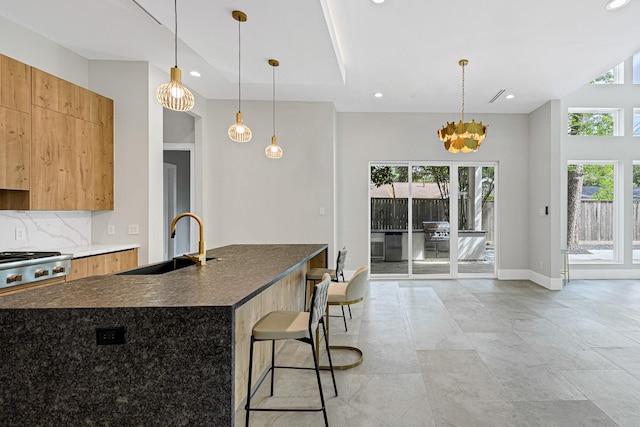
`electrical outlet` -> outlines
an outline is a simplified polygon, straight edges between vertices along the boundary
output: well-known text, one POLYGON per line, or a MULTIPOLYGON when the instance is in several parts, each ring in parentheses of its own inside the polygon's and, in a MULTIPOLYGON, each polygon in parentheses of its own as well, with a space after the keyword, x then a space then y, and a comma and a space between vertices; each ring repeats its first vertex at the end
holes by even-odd
POLYGON ((139 225, 137 224, 132 224, 128 225, 128 234, 131 235, 135 235, 139 234, 139 225))
POLYGON ((96 345, 120 345, 125 344, 125 327, 114 327, 112 328, 96 328, 96 345))
POLYGON ((542 269, 544 268, 544 263, 543 261, 539 261, 539 268, 542 269))
POLYGON ((110 235, 115 235, 115 226, 113 225, 108 225, 107 230, 107 234, 110 235))
POLYGON ((347 257, 345 261, 346 266, 347 265, 351 265, 351 261, 350 257, 347 257))
POLYGON ((19 241, 20 240, 24 240, 26 236, 26 232, 25 228, 20 227, 15 229, 15 240, 19 241))
POLYGON ((319 210, 319 215, 325 215, 325 209, 324 207, 320 207, 319 210))

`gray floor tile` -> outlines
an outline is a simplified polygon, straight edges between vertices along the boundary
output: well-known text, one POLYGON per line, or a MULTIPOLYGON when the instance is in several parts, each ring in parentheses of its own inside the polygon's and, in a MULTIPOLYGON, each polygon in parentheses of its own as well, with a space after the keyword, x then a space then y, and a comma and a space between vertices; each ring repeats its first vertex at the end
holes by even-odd
POLYGON ((591 401, 585 400, 577 401, 544 401, 512 402, 515 408, 519 414, 524 426, 531 427, 614 427, 618 425, 595 405, 591 401))
MULTIPOLYGON (((460 279, 456 280, 420 280, 371 282, 364 302, 353 306, 353 319, 348 320, 349 331, 345 333, 342 318, 330 318, 331 344, 358 346, 364 353, 363 364, 352 369, 336 372, 340 396, 334 397, 329 372, 321 372, 330 426, 368 427, 423 426, 635 426, 640 426, 640 280, 573 281, 561 291, 549 291, 528 281, 502 281, 487 279, 460 279)), ((258 393, 256 403, 268 406, 317 404, 319 400, 313 371, 285 371, 276 375, 276 394, 269 398, 267 385, 258 393)), ((324 425, 321 413, 253 413, 251 417, 251 426, 311 426, 324 425)), ((312 365, 309 347, 300 343, 286 343, 277 359, 284 363, 312 365)), ((334 361, 349 360, 354 354, 334 352, 334 361)), ((236 426, 244 425, 244 410, 236 412, 236 426)), ((324 350, 320 359, 326 363, 324 350)))

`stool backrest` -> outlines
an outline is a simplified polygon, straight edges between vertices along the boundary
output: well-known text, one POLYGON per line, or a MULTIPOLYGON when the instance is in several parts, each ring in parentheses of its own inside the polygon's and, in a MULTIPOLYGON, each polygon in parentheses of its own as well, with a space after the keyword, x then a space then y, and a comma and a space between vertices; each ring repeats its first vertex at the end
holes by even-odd
POLYGON ((331 282, 331 278, 329 274, 325 273, 322 278, 322 282, 316 285, 313 292, 311 300, 309 322, 309 329, 310 333, 316 330, 320 320, 325 315, 328 298, 328 290, 331 282))
POLYGON ((336 274, 335 281, 339 281, 339 276, 343 275, 343 279, 344 281, 344 276, 343 271, 345 266, 347 254, 347 248, 343 246, 343 249, 338 252, 338 256, 336 262, 336 267, 335 272, 336 274))
POLYGON ((362 266, 355 272, 353 276, 347 284, 346 293, 346 301, 354 301, 363 298, 367 283, 368 283, 368 267, 362 266))

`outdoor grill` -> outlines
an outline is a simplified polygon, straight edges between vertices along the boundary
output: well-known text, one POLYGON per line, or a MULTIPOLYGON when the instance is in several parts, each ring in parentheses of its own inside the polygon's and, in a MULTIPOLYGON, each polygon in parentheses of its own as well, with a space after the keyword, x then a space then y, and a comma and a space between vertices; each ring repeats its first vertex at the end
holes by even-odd
POLYGON ((445 221, 424 221, 423 225, 425 241, 424 244, 424 249, 425 253, 429 250, 434 250, 437 259, 439 252, 449 252, 450 228, 449 222, 445 221))

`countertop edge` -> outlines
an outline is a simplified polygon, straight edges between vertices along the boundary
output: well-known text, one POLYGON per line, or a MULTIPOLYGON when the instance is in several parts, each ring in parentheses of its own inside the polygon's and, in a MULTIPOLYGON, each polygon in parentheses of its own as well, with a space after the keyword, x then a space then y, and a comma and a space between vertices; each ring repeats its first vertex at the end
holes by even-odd
POLYGON ((76 246, 60 248, 56 248, 54 249, 64 254, 71 254, 74 259, 103 254, 122 251, 141 247, 139 243, 130 243, 128 244, 101 244, 81 246, 76 246))

